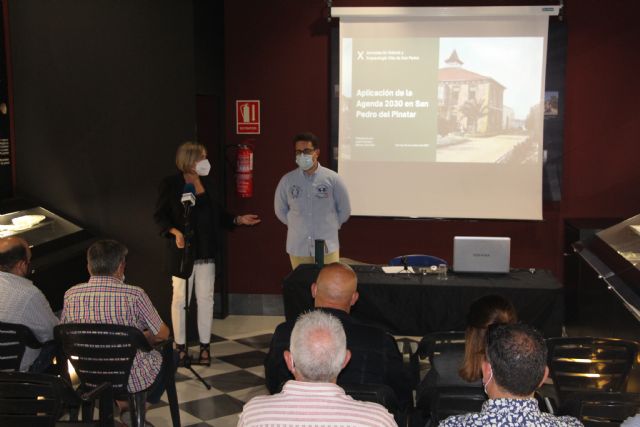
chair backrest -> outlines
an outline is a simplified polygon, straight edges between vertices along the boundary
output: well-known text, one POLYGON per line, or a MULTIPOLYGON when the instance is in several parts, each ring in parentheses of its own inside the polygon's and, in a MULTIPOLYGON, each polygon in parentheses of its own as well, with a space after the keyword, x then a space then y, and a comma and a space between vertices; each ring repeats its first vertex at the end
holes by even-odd
POLYGON ((54 336, 61 345, 63 354, 72 364, 83 386, 88 389, 92 389, 105 382, 111 383, 113 389, 113 393, 116 398, 122 398, 128 395, 127 385, 133 361, 138 350, 147 351, 152 350, 142 332, 135 327, 109 324, 63 324, 54 327, 54 336))
POLYGON ((429 415, 429 425, 436 425, 448 416, 480 411, 482 404, 486 401, 486 396, 480 383, 468 383, 459 376, 459 370, 464 358, 465 340, 465 333, 460 331, 451 331, 447 332, 436 332, 424 336, 418 346, 416 353, 418 357, 429 359, 431 365, 423 382, 424 388, 417 401, 416 406, 423 411, 423 416, 429 415))
POLYGON ((461 378, 458 373, 464 357, 465 341, 465 333, 460 331, 449 331, 445 332, 436 332, 424 336, 420 342, 416 353, 421 358, 428 358, 430 363, 430 375, 434 381, 433 386, 458 386, 463 387, 472 385, 461 378))
POLYGON ((399 411, 399 404, 396 396, 393 390, 389 386, 382 384, 358 384, 349 383, 340 385, 345 391, 345 392, 356 400, 372 402, 377 403, 385 407, 392 414, 397 415, 399 411))
POLYGON ((0 373, 0 426, 32 426, 37 427, 54 426, 62 414, 65 405, 80 405, 81 401, 75 394, 69 385, 57 376, 42 374, 15 372, 0 373))
POLYGON ((30 329, 24 325, 4 322, 0 322, 0 371, 18 371, 22 360, 26 347, 35 348, 40 348, 41 344, 35 337, 30 329))
POLYGON ((44 374, 16 372, 1 372, 0 377, 0 425, 4 427, 43 427, 56 426, 61 424, 87 427, 92 426, 100 427, 113 426, 113 399, 109 385, 104 383, 94 394, 86 394, 81 397, 75 392, 69 383, 59 376, 44 374), (101 399, 98 420, 88 419, 77 421, 77 410, 83 405, 89 404, 90 412, 92 418, 95 399, 101 399), (69 409, 76 409, 70 420, 60 421, 60 417, 69 409))
POLYGON ((587 394, 578 397, 580 401, 578 417, 586 427, 595 426, 618 426, 626 419, 635 415, 640 409, 640 395, 636 394, 599 392, 587 394))
POLYGON ((436 266, 440 264, 449 264, 443 259, 435 256, 419 254, 410 254, 412 255, 397 256, 390 260, 389 263, 390 266, 402 266, 405 261, 408 266, 425 267, 436 266))
POLYGON ((431 415, 430 420, 435 425, 446 418, 453 415, 459 415, 474 412, 479 412, 483 404, 487 398, 482 387, 472 387, 468 386, 458 387, 452 386, 450 387, 438 387, 436 392, 432 395, 431 404, 431 415))
POLYGON ((551 376, 559 398, 562 403, 571 394, 576 392, 595 391, 621 392, 625 389, 631 369, 638 352, 638 343, 633 341, 609 338, 579 337, 559 337, 547 339, 548 355, 548 364, 551 376))

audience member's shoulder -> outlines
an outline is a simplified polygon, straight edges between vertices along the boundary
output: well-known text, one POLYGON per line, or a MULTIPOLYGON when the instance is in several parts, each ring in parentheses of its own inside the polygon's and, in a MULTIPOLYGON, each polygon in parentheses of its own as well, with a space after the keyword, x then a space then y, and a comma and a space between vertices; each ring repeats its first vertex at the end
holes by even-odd
POLYGON ((354 400, 353 401, 353 406, 358 409, 364 413, 372 414, 381 419, 386 419, 394 425, 393 416, 385 407, 378 403, 365 401, 354 400))
POLYGON ((71 295, 78 292, 82 291, 85 288, 89 287, 91 285, 88 283, 80 283, 70 287, 65 293, 65 297, 67 295, 71 295))
MULTIPOLYGON (((476 421, 478 421, 479 413, 469 413, 467 414, 450 416, 442 421, 437 425, 440 427, 455 427, 474 426, 476 421)), ((479 426, 484 424, 480 423, 479 426)))
POLYGON ((621 427, 640 427, 640 413, 638 413, 638 414, 632 417, 627 418, 621 425, 621 427))
POLYGON ((576 418, 571 416, 556 416, 549 414, 545 413, 543 414, 547 416, 551 419, 554 419, 558 426, 563 427, 582 427, 583 423, 576 418))
POLYGON ((351 326, 355 332, 371 337, 375 337, 376 339, 383 340, 388 339, 393 337, 382 329, 376 326, 365 324, 352 319, 351 326))
POLYGON ((127 291, 127 292, 131 293, 137 296, 147 296, 148 298, 148 295, 144 289, 142 287, 135 285, 124 283, 123 282, 123 286, 127 291))

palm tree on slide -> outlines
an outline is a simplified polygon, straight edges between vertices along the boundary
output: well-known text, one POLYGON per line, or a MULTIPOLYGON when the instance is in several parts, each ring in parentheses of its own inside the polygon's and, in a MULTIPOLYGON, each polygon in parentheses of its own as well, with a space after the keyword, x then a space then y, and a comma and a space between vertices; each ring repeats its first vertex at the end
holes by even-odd
POLYGON ((477 124, 478 120, 487 115, 489 111, 488 107, 481 101, 477 101, 475 98, 467 100, 460 108, 460 112, 467 118, 467 124, 468 128, 467 130, 473 133, 477 131, 477 124))

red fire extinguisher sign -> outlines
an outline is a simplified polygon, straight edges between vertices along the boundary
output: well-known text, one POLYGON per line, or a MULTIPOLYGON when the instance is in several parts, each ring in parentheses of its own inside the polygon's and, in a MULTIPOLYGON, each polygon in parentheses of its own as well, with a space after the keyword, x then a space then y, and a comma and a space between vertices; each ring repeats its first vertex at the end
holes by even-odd
POLYGON ((236 134, 260 134, 260 100, 236 100, 236 134))

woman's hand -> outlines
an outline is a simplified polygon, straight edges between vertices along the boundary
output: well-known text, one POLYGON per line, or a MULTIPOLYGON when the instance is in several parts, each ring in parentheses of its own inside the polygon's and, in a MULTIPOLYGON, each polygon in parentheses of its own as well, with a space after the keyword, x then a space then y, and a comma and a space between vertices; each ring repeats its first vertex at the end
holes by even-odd
POLYGON ((261 220, 257 215, 253 214, 244 214, 246 215, 241 215, 236 217, 234 222, 238 225, 243 225, 252 226, 257 224, 261 222, 261 220))
POLYGON ((168 231, 175 236, 175 241, 177 248, 181 249, 185 247, 185 242, 183 233, 179 230, 175 228, 172 228, 168 231))

